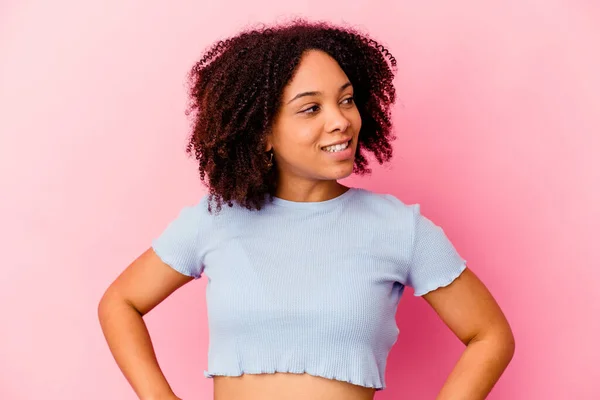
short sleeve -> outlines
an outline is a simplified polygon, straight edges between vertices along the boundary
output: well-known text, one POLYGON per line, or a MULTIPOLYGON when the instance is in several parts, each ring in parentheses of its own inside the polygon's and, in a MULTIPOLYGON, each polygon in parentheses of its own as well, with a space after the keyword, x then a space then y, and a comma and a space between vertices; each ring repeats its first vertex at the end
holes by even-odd
POLYGON ((413 204, 414 230, 412 252, 407 278, 407 284, 414 288, 414 296, 421 296, 440 287, 446 286, 453 282, 466 268, 466 260, 462 258, 446 235, 443 229, 421 214, 419 204, 413 204))
POLYGON ((203 270, 203 266, 198 241, 201 222, 199 216, 198 206, 187 206, 180 211, 177 217, 169 223, 159 236, 152 241, 152 248, 162 261, 177 271, 183 274, 197 279, 201 277, 203 270))

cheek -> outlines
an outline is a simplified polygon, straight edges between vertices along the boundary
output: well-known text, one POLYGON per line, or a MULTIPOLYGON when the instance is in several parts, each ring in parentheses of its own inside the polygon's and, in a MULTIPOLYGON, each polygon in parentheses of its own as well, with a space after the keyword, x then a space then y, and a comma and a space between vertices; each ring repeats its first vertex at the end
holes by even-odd
POLYGON ((354 112, 352 113, 351 122, 353 127, 356 131, 357 133, 359 132, 362 125, 362 120, 359 112, 358 109, 354 108, 354 112))
POLYGON ((298 121, 290 131, 290 132, 294 132, 294 140, 300 144, 311 144, 317 141, 321 134, 323 126, 321 122, 316 117, 315 118, 298 121))
POLYGON ((295 153, 304 151, 308 147, 313 147, 318 141, 320 137, 320 130, 308 121, 304 123, 299 123, 291 124, 286 127, 287 129, 282 130, 277 141, 280 149, 280 153, 295 153))

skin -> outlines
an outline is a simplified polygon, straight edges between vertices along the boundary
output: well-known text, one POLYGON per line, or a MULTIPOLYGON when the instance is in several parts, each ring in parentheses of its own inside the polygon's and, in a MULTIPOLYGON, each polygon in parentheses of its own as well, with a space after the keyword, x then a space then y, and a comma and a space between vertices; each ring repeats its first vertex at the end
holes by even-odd
POLYGON ((353 157, 343 161, 333 160, 323 147, 347 138, 351 138, 350 146, 354 155, 361 126, 360 114, 353 101, 353 89, 349 79, 334 59, 325 53, 318 51, 310 51, 303 58, 295 75, 283 91, 282 105, 274 121, 272 130, 268 137, 266 151, 273 151, 276 164, 279 170, 279 178, 276 196, 288 200, 304 202, 321 201, 337 197, 348 189, 336 181, 351 175, 354 162, 353 157), (304 95, 315 92, 319 94, 304 95))
MULTIPOLYGON (((300 202, 329 200, 342 194, 349 189, 336 181, 352 174, 353 158, 338 161, 323 151, 322 147, 347 137, 352 139, 350 145, 354 154, 361 125, 360 115, 351 99, 352 89, 344 72, 330 56, 319 51, 310 51, 305 54, 294 77, 284 89, 282 104, 268 138, 266 151, 272 151, 280 177, 276 197, 300 202), (297 96, 307 92, 320 92, 316 94, 297 96)), ((119 367, 141 400, 178 400, 158 364, 143 317, 172 293, 192 280, 163 263, 150 247, 130 264, 107 289, 98 306, 98 316, 109 347, 119 367)), ((514 339, 507 321, 491 294, 469 268, 451 284, 422 296, 444 322, 467 347, 439 393, 438 400, 463 399, 484 399, 509 363, 514 353, 514 339)), ((302 374, 277 373, 214 378, 214 400, 302 400, 306 399, 355 400, 373 400, 375 390, 338 381, 302 374)))

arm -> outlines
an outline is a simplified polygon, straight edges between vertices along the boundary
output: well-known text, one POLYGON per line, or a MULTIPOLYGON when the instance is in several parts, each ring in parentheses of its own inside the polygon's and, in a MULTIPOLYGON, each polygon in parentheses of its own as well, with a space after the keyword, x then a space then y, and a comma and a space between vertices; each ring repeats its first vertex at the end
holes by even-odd
POLYGON ((474 400, 485 399, 513 357, 515 346, 515 342, 510 326, 498 305, 483 283, 467 268, 453 283, 424 295, 424 299, 429 303, 444 322, 467 347, 439 393, 437 400, 474 400))
POLYGON ((98 316, 103 332, 114 358, 122 372, 140 399, 145 400, 177 400, 159 367, 147 328, 142 317, 166 298, 173 292, 193 279, 176 271, 161 260, 152 249, 148 249, 127 267, 105 292, 98 306, 98 316))

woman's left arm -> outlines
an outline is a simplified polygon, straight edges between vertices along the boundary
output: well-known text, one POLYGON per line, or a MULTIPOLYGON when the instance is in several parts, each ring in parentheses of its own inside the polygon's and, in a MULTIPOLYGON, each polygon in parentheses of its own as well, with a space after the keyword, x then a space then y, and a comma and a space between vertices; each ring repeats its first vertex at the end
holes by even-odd
POLYGON ((467 347, 452 371, 436 399, 441 400, 472 400, 485 399, 490 392, 513 357, 515 346, 514 336, 508 322, 500 308, 488 290, 472 271, 467 268, 463 273, 448 286, 439 288, 422 296, 433 308, 445 323, 467 347))

